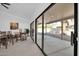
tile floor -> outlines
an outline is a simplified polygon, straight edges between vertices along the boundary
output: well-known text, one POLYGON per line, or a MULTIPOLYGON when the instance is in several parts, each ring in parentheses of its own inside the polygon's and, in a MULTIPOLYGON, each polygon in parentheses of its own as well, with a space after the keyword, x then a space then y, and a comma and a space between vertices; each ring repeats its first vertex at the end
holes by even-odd
POLYGON ((0 56, 43 56, 42 52, 41 52, 34 42, 28 37, 29 38, 25 41, 19 42, 21 41, 15 42, 16 43, 12 46, 11 44, 9 45, 7 50, 3 47, 0 48, 0 56))

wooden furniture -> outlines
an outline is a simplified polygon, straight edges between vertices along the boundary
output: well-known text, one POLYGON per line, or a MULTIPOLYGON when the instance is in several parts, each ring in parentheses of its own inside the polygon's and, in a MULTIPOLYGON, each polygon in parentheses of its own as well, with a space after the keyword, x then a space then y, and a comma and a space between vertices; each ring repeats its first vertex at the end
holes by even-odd
POLYGON ((10 34, 8 34, 7 37, 9 42, 13 45, 14 45, 14 35, 10 34))
POLYGON ((20 34, 21 33, 16 33, 18 34, 15 34, 16 41, 17 43, 20 39, 21 41, 20 34))
POLYGON ((6 32, 2 32, 1 34, 0 32, 0 48, 2 44, 4 47, 5 45, 5 49, 7 49, 8 42, 8 38, 7 37, 6 32))
POLYGON ((16 43, 18 41, 22 41, 27 40, 27 36, 26 32, 19 32, 18 34, 18 31, 15 35, 11 35, 13 34, 9 31, 5 32, 1 32, 0 30, 0 47, 3 46, 4 46, 6 50, 8 47, 8 43, 12 43, 10 44, 14 45, 14 39, 16 39, 16 43))
POLYGON ((21 41, 27 40, 27 34, 25 33, 21 33, 21 41))

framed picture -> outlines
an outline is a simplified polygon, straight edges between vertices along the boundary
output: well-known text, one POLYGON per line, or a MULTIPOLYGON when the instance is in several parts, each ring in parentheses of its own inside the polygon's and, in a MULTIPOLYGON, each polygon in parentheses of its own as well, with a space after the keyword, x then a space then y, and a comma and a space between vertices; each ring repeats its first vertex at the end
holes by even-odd
POLYGON ((18 29, 19 25, 20 24, 11 22, 10 25, 10 29, 13 30, 18 29))

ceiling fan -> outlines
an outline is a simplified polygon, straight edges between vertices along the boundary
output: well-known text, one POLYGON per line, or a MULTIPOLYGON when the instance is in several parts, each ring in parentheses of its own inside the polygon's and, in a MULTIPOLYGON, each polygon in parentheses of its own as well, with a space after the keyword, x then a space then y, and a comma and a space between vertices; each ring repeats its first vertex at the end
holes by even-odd
POLYGON ((7 9, 9 9, 9 7, 8 6, 12 4, 8 3, 0 3, 1 5, 7 9))

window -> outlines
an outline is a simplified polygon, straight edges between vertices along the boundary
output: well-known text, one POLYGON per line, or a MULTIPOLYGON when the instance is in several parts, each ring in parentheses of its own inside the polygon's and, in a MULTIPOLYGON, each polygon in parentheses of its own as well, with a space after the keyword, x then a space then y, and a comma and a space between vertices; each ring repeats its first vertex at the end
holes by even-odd
POLYGON ((70 41, 71 37, 71 32, 74 32, 74 18, 69 19, 63 20, 63 31, 62 35, 64 40, 70 41))
POLYGON ((37 43, 41 49, 42 47, 42 16, 40 16, 37 20, 37 43))
POLYGON ((70 44, 71 44, 70 40, 71 36, 71 31, 74 32, 74 18, 73 20, 74 16, 74 4, 72 3, 58 3, 56 4, 48 9, 48 10, 41 15, 37 20, 37 37, 36 35, 37 39, 37 43, 42 50, 42 51, 48 55, 63 55, 63 54, 67 56, 68 55, 73 55, 73 49, 70 44), (44 20, 44 25, 43 23, 44 20), (44 19, 43 17, 44 15, 44 19))
POLYGON ((66 50, 64 49, 65 47, 67 51, 68 47, 70 47, 70 51, 68 52, 69 51, 63 53, 68 55, 70 52, 70 55, 74 55, 72 54, 73 50, 70 46, 70 41, 69 41, 71 37, 71 31, 74 31, 73 25, 74 27, 74 21, 73 20, 75 19, 70 19, 74 17, 73 14, 74 16, 74 4, 66 4, 62 3, 64 4, 58 3, 56 4, 45 12, 44 15, 44 52, 48 55, 63 55, 61 53, 63 52, 59 50, 66 50))

